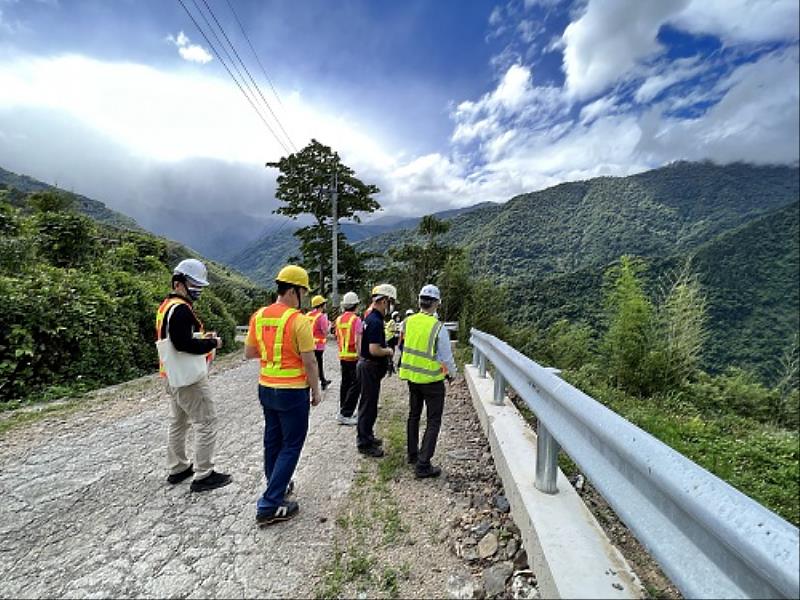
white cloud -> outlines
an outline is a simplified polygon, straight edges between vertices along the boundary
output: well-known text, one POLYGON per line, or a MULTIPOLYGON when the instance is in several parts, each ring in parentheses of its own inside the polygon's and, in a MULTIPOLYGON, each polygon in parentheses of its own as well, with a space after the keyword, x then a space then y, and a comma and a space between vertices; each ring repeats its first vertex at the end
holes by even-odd
POLYGON ((720 36, 726 43, 747 42, 758 42, 797 39, 800 26, 800 3, 796 0, 692 0, 688 7, 671 21, 675 26, 693 33, 702 33, 720 36))
POLYGON ((662 49, 656 38, 662 23, 685 7, 687 0, 591 0, 581 17, 568 25, 563 34, 564 50, 563 66, 566 76, 566 88, 571 97, 580 99, 589 97, 605 90, 632 68, 642 59, 659 53, 662 49))
POLYGON ((205 48, 200 45, 195 44, 191 44, 190 39, 181 30, 175 38, 170 34, 166 39, 177 47, 181 57, 188 61, 205 64, 213 60, 212 56, 205 48))
POLYGON ((603 97, 593 102, 586 105, 581 109, 580 116, 581 123, 586 124, 594 120, 599 117, 609 113, 616 107, 616 98, 612 96, 608 97, 603 97))
POLYGON ((706 68, 697 57, 691 57, 676 60, 667 66, 659 65, 660 72, 647 78, 635 92, 635 100, 640 103, 648 103, 661 93, 676 84, 687 80, 701 72, 706 68))

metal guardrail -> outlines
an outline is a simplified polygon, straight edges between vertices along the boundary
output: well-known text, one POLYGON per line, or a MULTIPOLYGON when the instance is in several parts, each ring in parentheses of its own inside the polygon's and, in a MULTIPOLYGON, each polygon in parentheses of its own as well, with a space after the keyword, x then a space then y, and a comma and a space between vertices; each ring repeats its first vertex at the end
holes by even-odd
POLYGON ((800 598, 800 536, 797 528, 628 421, 493 336, 472 329, 473 363, 485 378, 488 360, 495 368, 494 402, 502 405, 506 384, 514 389, 538 418, 536 487, 545 493, 556 493, 557 455, 562 448, 576 463, 686 598, 800 598))
POLYGON ((236 326, 236 333, 239 334, 246 335, 248 332, 249 326, 245 325, 243 326, 236 326))

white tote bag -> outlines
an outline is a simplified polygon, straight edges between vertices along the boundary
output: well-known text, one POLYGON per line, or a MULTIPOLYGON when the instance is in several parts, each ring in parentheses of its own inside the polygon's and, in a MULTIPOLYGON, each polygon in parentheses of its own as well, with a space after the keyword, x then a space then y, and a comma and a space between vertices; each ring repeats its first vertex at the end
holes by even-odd
POLYGON ((164 365, 169 385, 174 388, 187 386, 197 382, 207 375, 207 363, 205 354, 198 355, 177 351, 169 337, 169 320, 176 305, 171 308, 167 316, 166 337, 156 342, 159 358, 164 365))

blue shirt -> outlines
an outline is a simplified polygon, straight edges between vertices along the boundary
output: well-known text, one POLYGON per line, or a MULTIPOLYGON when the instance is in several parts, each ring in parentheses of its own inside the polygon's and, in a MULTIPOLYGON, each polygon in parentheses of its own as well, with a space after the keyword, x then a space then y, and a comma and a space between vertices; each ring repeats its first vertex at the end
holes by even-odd
POLYGON ((369 350, 370 343, 378 344, 385 349, 386 345, 383 315, 377 310, 372 310, 365 320, 362 334, 361 357, 376 360, 382 360, 387 357, 382 356, 378 357, 372 356, 369 350))

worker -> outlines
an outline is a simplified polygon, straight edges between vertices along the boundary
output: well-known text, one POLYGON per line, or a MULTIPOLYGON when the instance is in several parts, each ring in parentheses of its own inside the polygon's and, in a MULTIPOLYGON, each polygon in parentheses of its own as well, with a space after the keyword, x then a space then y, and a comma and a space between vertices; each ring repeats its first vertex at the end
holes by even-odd
POLYGON ((406 322, 403 353, 398 376, 409 383, 409 414, 407 422, 407 456, 409 464, 415 465, 415 476, 419 478, 438 477, 441 473, 441 468, 430 463, 435 451, 443 413, 445 393, 444 381, 450 382, 457 369, 451 350, 448 332, 434 315, 441 301, 440 290, 434 285, 424 285, 419 294, 420 312, 409 317, 406 322), (419 425, 423 404, 426 408, 426 426, 421 446, 419 442, 419 425))
POLYGON ((392 313, 397 297, 396 288, 389 284, 379 284, 372 289, 370 311, 364 322, 359 359, 357 365, 357 376, 360 382, 361 394, 358 410, 357 437, 357 447, 359 452, 367 456, 378 458, 383 457, 382 440, 374 436, 374 426, 377 416, 381 380, 389 371, 389 364, 393 357, 393 350, 386 345, 384 322, 385 315, 392 313))
POLYGON ((392 312, 390 319, 386 322, 385 329, 385 334, 388 347, 395 349, 399 340, 399 335, 400 315, 399 311, 396 310, 392 312))
POLYGON ((311 311, 306 315, 311 319, 312 325, 312 334, 314 338, 315 346, 315 355, 317 362, 319 374, 323 391, 327 389, 331 382, 325 378, 323 362, 324 351, 326 346, 328 332, 330 328, 330 324, 326 312, 326 298, 320 295, 315 295, 311 301, 311 311))
MULTIPOLYGON (((214 453, 216 442, 216 410, 206 374, 190 385, 170 386, 167 370, 160 364, 160 375, 165 378, 169 399, 170 420, 168 430, 167 457, 168 483, 175 485, 194 475, 190 490, 194 492, 207 491, 227 485, 232 481, 231 475, 214 471, 214 453), (191 424, 194 431, 193 464, 188 461, 186 450, 186 437, 191 424)), ((181 261, 174 269, 171 281, 171 292, 159 306, 156 316, 156 340, 169 339, 176 352, 192 355, 206 355, 209 360, 214 351, 222 346, 222 339, 211 333, 206 334, 201 321, 194 312, 193 303, 199 299, 203 289, 209 285, 206 266, 199 260, 192 258, 181 261)))
POLYGON ((340 424, 348 426, 356 426, 358 419, 354 415, 360 395, 360 384, 357 375, 358 350, 361 344, 363 322, 355 312, 359 303, 359 298, 355 292, 350 291, 344 294, 342 301, 342 313, 335 321, 335 327, 341 371, 340 394, 340 408, 336 418, 340 424))
POLYGON ((287 265, 280 270, 275 279, 277 287, 277 299, 275 303, 257 310, 250 319, 245 349, 246 359, 261 358, 258 393, 265 421, 264 438, 264 469, 267 486, 257 503, 256 521, 259 526, 266 526, 290 519, 298 513, 299 503, 285 499, 293 490, 291 479, 296 467, 307 435, 309 418, 309 405, 316 406, 323 400, 314 350, 315 345, 310 321, 299 310, 303 298, 309 290, 308 273, 297 265, 287 265))

